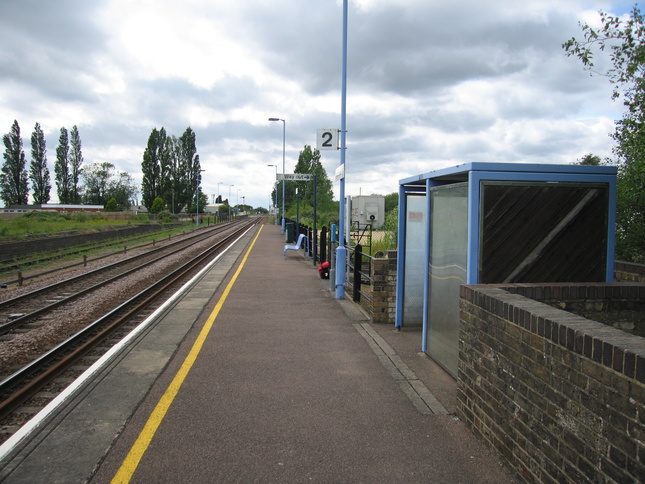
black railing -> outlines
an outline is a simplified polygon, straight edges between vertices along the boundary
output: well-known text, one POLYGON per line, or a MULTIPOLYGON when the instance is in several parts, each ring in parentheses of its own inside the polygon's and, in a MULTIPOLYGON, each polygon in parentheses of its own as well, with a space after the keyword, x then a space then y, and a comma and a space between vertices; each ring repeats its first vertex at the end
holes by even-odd
MULTIPOLYGON (((372 257, 368 254, 362 252, 363 245, 359 244, 352 247, 347 247, 348 253, 348 259, 346 267, 346 292, 352 295, 352 299, 357 303, 363 298, 371 302, 372 300, 371 294, 362 289, 363 286, 371 286, 371 273, 372 257)), ((331 261, 331 256, 336 250, 338 246, 338 242, 332 242, 329 229, 324 225, 319 231, 314 232, 313 228, 303 224, 297 224, 295 220, 285 219, 285 223, 290 223, 294 224, 294 236, 296 240, 300 234, 306 235, 309 239, 309 256, 312 260, 314 265, 317 266, 323 262, 327 261, 331 261)))
POLYGON ((352 295, 353 301, 358 302, 363 298, 372 303, 371 293, 362 290, 363 286, 371 286, 371 273, 372 257, 368 254, 362 252, 362 246, 359 244, 355 246, 348 248, 349 261, 347 274, 351 273, 352 277, 346 281, 346 285, 352 288, 352 295))

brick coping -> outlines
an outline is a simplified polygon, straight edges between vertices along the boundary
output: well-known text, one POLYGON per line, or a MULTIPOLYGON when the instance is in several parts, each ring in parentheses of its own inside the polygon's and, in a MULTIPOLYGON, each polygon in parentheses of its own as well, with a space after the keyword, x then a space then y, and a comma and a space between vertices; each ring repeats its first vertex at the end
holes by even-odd
POLYGON ((628 377, 645 384, 645 339, 606 325, 548 305, 540 300, 553 298, 564 299, 603 299, 614 298, 645 299, 645 284, 627 283, 593 283, 591 284, 547 284, 465 285, 461 287, 460 294, 463 299, 484 309, 489 312, 569 350, 588 358, 628 377))

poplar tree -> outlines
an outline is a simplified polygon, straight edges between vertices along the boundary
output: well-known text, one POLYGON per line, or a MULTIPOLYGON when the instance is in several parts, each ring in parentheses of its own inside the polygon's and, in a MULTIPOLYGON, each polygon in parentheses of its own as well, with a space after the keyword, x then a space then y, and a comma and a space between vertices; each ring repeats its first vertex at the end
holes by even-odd
POLYGON ((165 200, 163 190, 164 184, 164 180, 162 176, 162 159, 164 151, 166 148, 166 133, 163 127, 158 131, 155 127, 149 136, 148 143, 143 155, 142 168, 142 187, 141 191, 142 197, 142 203, 150 212, 156 199, 161 197, 168 206, 171 202, 170 198, 165 200))
POLYGON ((201 169, 196 147, 196 135, 189 126, 179 138, 173 135, 167 135, 165 129, 153 129, 149 137, 147 146, 144 152, 142 164, 142 202, 150 211, 155 200, 159 197, 163 199, 167 207, 174 213, 179 213, 185 208, 191 206, 201 183, 201 169))
POLYGON ((62 127, 60 131, 59 144, 56 150, 56 160, 54 168, 55 172, 55 178, 57 189, 58 199, 61 204, 68 204, 73 203, 71 195, 72 191, 71 182, 69 162, 69 145, 68 132, 66 128, 62 127))
POLYGON ((199 159, 199 155, 196 154, 196 135, 192 129, 188 127, 179 139, 177 147, 179 151, 178 162, 178 170, 176 179, 179 181, 179 188, 181 196, 181 201, 185 207, 191 206, 201 184, 201 169, 199 159))
POLYGON ((24 153, 22 140, 20 134, 20 128, 16 119, 11 127, 11 132, 3 136, 3 141, 5 148, 4 157, 4 161, 0 175, 0 196, 7 207, 13 205, 26 205, 28 200, 28 174, 26 168, 26 158, 24 153))
POLYGON ((33 200, 35 204, 46 204, 50 199, 50 192, 51 188, 50 175, 47 165, 46 148, 46 141, 41 126, 37 122, 31 137, 31 153, 30 176, 33 192, 33 200))
POLYGON ((70 203, 77 204, 81 203, 81 192, 79 183, 83 160, 81 145, 81 141, 78 129, 76 125, 74 125, 70 132, 70 138, 71 148, 69 152, 68 163, 69 161, 69 180, 70 196, 69 194, 70 203))

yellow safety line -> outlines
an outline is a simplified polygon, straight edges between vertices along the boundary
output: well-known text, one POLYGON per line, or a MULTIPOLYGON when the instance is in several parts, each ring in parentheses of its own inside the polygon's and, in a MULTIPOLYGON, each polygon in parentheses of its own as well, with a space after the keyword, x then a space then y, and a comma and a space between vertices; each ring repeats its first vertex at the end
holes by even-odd
POLYGON ((237 270, 230 281, 214 309, 208 318, 198 337, 181 367, 156 406, 118 471, 111 482, 115 484, 129 483, 151 441, 198 356, 209 333, 219 313, 261 232, 262 226, 253 240, 237 270))

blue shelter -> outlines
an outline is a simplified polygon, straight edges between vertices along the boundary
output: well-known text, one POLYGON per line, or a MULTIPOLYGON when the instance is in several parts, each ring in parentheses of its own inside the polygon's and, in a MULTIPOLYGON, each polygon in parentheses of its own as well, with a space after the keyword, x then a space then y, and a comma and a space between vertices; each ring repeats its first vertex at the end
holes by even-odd
POLYGON ((616 167, 604 166, 531 164, 517 163, 470 163, 399 180, 399 205, 396 327, 422 327, 422 349, 453 375, 457 375, 459 320, 459 285, 466 284, 563 282, 613 282, 616 205, 616 167))

